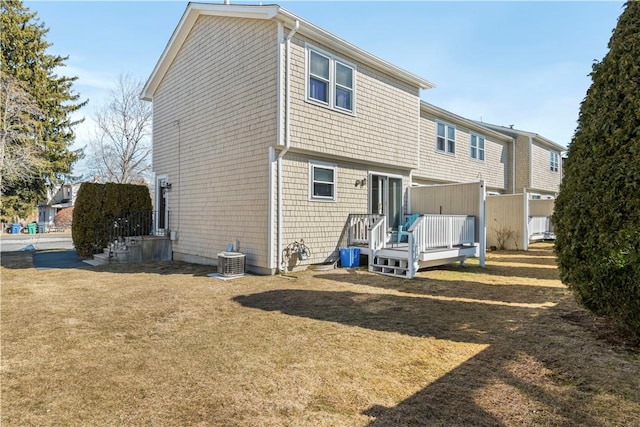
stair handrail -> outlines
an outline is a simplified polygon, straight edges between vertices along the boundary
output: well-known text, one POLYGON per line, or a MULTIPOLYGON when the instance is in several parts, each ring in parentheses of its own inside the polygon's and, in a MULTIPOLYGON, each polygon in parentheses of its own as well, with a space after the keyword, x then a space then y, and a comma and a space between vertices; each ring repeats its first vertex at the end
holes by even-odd
POLYGON ((116 250, 125 248, 127 243, 127 239, 134 237, 140 237, 150 235, 153 230, 154 216, 154 212, 150 211, 131 211, 127 212, 123 212, 118 215, 114 215, 105 220, 103 226, 110 258, 116 250))
POLYGON ((409 268, 407 276, 409 278, 413 278, 419 268, 419 256, 426 248, 426 216, 420 216, 412 225, 408 230, 408 268, 409 268))
POLYGON ((373 271, 373 266, 377 251, 383 248, 386 242, 386 232, 387 228, 386 223, 386 216, 383 215, 376 219, 369 231, 369 271, 373 271))
POLYGON ((348 219, 348 245, 360 245, 369 243, 370 230, 372 226, 378 218, 383 216, 379 214, 349 214, 348 219))

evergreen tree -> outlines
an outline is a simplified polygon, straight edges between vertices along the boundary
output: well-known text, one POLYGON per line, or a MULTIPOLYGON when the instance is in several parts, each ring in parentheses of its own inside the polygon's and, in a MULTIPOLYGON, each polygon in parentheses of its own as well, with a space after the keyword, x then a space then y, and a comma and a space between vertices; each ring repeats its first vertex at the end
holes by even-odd
POLYGON ((553 217, 556 235, 556 252, 562 281, 570 287, 580 302, 595 313, 612 317, 640 337, 640 2, 627 2, 608 45, 609 51, 601 62, 595 63, 591 75, 592 83, 581 105, 577 128, 569 148, 562 182, 553 217))
MULTIPOLYGON (((80 158, 81 152, 69 149, 75 137, 73 127, 80 122, 72 120, 71 115, 87 103, 79 100, 79 95, 72 92, 72 84, 78 77, 57 76, 56 71, 63 67, 68 58, 47 53, 51 44, 46 41, 48 30, 39 20, 36 13, 29 10, 18 0, 1 0, 0 5, 0 71, 3 85, 11 78, 19 82, 31 106, 20 112, 23 116, 28 113, 32 126, 28 126, 29 131, 9 136, 3 133, 1 140, 7 144, 2 147, 2 174, 5 179, 2 183, 2 198, 1 213, 3 218, 26 215, 44 195, 48 186, 58 184, 62 178, 70 173, 73 163, 80 158), (8 176, 4 173, 5 155, 19 147, 40 157, 36 167, 28 175, 8 176)), ((20 132, 4 121, 0 127, 3 132, 11 127, 14 132, 20 132)), ((12 101, 10 97, 3 97, 3 102, 12 101)), ((3 115, 2 120, 9 116, 3 115)))

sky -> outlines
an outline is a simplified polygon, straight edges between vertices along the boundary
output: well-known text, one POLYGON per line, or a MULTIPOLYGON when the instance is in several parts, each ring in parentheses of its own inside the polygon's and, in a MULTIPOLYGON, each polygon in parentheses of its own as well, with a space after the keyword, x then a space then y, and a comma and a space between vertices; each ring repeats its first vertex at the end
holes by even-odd
MULTIPOLYGON (((623 7, 623 1, 469 1, 393 1, 283 1, 277 3, 292 13, 377 56, 435 84, 437 88, 421 91, 422 100, 467 118, 534 132, 566 147, 570 142, 576 127, 580 104, 591 83, 590 74, 594 61, 601 61, 608 51, 607 45, 623 7)), ((24 5, 34 11, 49 30, 46 40, 52 44, 48 52, 69 57, 60 74, 78 77, 73 90, 90 103, 78 113, 86 121, 76 129, 77 136, 73 148, 83 148, 92 134, 94 112, 106 103, 108 89, 115 85, 120 75, 128 74, 145 83, 166 46, 188 3, 184 1, 24 1, 24 5)), ((256 2, 231 0, 232 4, 260 4, 256 2)))

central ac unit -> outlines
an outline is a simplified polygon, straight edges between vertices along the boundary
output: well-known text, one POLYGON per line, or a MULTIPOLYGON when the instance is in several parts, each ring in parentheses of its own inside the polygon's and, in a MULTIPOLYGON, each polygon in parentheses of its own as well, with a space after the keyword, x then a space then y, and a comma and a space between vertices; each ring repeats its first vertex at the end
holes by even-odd
POLYGON ((245 270, 245 254, 238 252, 222 252, 218 254, 218 273, 226 277, 239 276, 244 274, 245 270))

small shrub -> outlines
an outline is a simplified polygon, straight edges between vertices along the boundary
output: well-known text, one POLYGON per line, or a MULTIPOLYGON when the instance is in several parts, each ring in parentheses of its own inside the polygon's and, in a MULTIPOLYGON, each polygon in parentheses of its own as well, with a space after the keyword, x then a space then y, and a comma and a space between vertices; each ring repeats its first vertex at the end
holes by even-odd
MULTIPOLYGON (((514 232, 510 227, 504 226, 499 223, 496 218, 494 220, 498 224, 497 227, 492 227, 493 231, 496 233, 496 237, 498 245, 498 249, 505 250, 508 241, 513 238, 519 238, 519 233, 514 232)), ((517 239, 515 243, 517 249, 517 239)))

